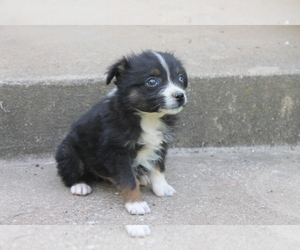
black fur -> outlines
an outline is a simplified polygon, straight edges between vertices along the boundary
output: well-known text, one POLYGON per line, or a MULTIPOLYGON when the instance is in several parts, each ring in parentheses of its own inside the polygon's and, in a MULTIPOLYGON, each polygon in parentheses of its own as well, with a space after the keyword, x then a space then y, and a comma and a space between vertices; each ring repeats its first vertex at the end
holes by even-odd
MULTIPOLYGON (((143 131, 141 127, 141 117, 140 112, 152 113, 159 112, 161 108, 165 108, 166 104, 165 98, 159 94, 166 88, 167 80, 166 72, 155 55, 150 50, 137 55, 134 54, 126 58, 124 57, 108 68, 106 84, 109 84, 114 77, 117 89, 113 94, 109 95, 101 102, 97 104, 72 125, 70 132, 58 147, 56 157, 58 173, 65 185, 70 186, 82 182, 88 183, 95 178, 101 178, 108 179, 117 185, 121 190, 125 189, 132 190, 136 188, 138 179, 143 175, 147 175, 150 170, 141 165, 132 167, 134 160, 138 153, 145 146, 140 141, 140 136, 143 131), (160 84, 155 88, 150 87, 145 84, 152 77, 160 84), (156 75, 158 71, 161 75, 156 75)), ((165 140, 161 144, 161 148, 155 153, 160 157, 152 164, 159 168, 162 173, 165 169, 164 163, 167 150, 167 142, 173 133, 176 119, 176 115, 170 114, 166 114, 160 118, 163 124, 165 124, 164 135, 165 140)), ((187 87, 187 75, 181 63, 172 54, 166 53, 160 53, 170 68, 170 72, 173 82, 183 89, 187 87), (184 79, 184 83, 177 80, 179 70, 181 75, 184 79)))

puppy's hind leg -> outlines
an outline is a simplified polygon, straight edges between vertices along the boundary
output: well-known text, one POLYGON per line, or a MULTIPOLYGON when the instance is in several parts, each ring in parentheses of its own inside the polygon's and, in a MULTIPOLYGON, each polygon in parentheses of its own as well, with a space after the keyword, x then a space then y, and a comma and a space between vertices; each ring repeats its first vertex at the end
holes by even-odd
POLYGON ((90 186, 85 183, 86 175, 84 170, 84 166, 82 162, 76 153, 75 149, 73 148, 72 141, 68 136, 61 144, 58 149, 56 155, 57 166, 58 174, 61 178, 63 182, 67 187, 71 187, 70 190, 72 194, 79 195, 85 195, 90 194, 92 190, 90 186))
POLYGON ((82 195, 82 196, 90 194, 92 191, 91 187, 85 183, 76 183, 78 184, 74 184, 70 189, 71 193, 75 195, 82 195))

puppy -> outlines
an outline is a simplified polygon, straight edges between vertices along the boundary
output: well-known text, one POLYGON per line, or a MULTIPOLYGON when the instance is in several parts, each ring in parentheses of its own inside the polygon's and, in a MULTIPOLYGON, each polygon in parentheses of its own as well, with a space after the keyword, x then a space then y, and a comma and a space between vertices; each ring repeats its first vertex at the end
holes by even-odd
POLYGON ((188 82, 187 74, 181 62, 170 53, 145 51, 140 54, 133 54, 118 61, 108 69, 106 83, 109 84, 114 77, 116 88, 108 94, 106 98, 95 106, 72 125, 70 132, 59 146, 56 155, 58 173, 65 185, 70 187, 71 193, 78 195, 88 195, 92 190, 88 183, 97 178, 108 180, 117 185, 124 199, 127 211, 131 214, 144 214, 150 212, 150 208, 142 198, 139 186, 151 183, 153 192, 158 196, 171 196, 176 192, 167 182, 164 175, 167 144, 174 138, 174 127, 177 115, 187 103, 186 89, 188 82))

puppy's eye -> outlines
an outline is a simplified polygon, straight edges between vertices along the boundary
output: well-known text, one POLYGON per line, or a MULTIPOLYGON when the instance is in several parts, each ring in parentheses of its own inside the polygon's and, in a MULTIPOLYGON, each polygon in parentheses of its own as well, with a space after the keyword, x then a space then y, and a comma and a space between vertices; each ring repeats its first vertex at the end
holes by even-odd
POLYGON ((182 83, 184 83, 184 79, 182 75, 181 74, 178 78, 178 80, 182 83))
POLYGON ((157 86, 159 83, 155 78, 150 78, 146 83, 147 86, 152 88, 157 86))

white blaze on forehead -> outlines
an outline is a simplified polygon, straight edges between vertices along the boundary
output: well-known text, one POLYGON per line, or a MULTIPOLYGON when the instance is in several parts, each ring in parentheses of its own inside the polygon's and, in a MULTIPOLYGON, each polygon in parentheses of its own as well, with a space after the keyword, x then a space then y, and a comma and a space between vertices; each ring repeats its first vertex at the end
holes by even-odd
POLYGON ((167 77, 168 83, 164 89, 162 90, 160 94, 164 97, 165 103, 165 108, 160 111, 164 113, 175 114, 179 113, 182 109, 182 106, 178 107, 178 103, 176 99, 173 95, 176 93, 182 93, 184 96, 184 106, 186 103, 186 93, 184 89, 177 85, 173 83, 171 79, 170 70, 167 63, 161 54, 157 53, 158 52, 153 52, 153 53, 158 59, 162 66, 165 70, 167 74, 167 77))
POLYGON ((167 74, 168 82, 170 82, 171 84, 170 72, 169 68, 165 60, 159 53, 155 52, 153 52, 156 56, 165 70, 167 74))

